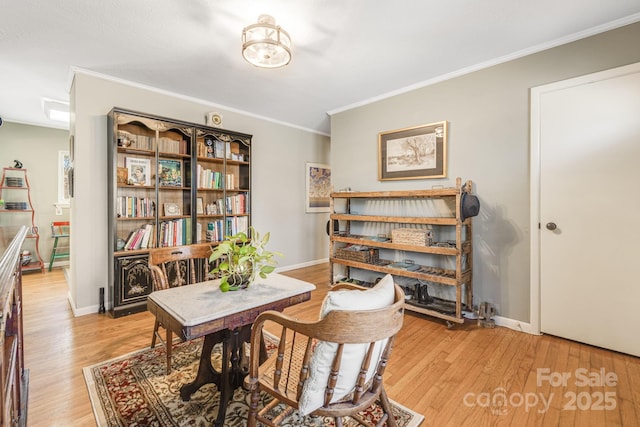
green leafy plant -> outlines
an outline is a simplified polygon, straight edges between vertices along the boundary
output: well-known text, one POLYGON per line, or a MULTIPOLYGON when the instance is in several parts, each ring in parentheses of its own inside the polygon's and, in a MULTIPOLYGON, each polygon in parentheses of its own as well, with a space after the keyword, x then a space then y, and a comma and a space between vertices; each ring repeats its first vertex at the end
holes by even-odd
POLYGON ((249 228, 250 238, 246 233, 242 232, 232 236, 228 236, 214 248, 210 257, 211 262, 219 261, 217 266, 210 272, 221 276, 220 289, 224 292, 244 288, 254 281, 256 277, 266 278, 268 274, 274 271, 276 265, 275 256, 283 256, 280 252, 268 251, 265 248, 270 238, 269 232, 262 236, 252 227, 249 228))

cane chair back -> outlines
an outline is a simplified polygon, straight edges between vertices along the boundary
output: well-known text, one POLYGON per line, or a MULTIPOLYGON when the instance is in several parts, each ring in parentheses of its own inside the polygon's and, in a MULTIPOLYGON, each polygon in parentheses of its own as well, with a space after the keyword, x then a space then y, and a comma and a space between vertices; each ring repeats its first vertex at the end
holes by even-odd
MULTIPOLYGON (((377 401, 384 413, 378 425, 396 426, 382 381, 385 368, 390 358, 395 338, 403 323, 404 293, 400 287, 391 282, 392 303, 382 308, 367 310, 334 310, 327 313, 318 321, 300 321, 275 311, 264 312, 255 320, 252 330, 249 374, 245 380, 245 384, 252 394, 247 424, 252 427, 258 422, 275 427, 295 408, 302 415, 309 414, 333 417, 337 426, 342 426, 342 417, 350 417, 365 425, 368 423, 356 414, 377 401), (260 339, 266 322, 276 323, 282 328, 277 349, 264 361, 260 362, 260 339), (268 405, 259 410, 260 392, 266 392, 274 398, 268 405), (276 414, 271 410, 283 402, 289 409, 276 414), (314 399, 318 402, 315 406, 309 402, 314 399)), ((368 292, 362 288, 352 284, 338 284, 331 290, 354 290, 368 292)))
MULTIPOLYGON (((151 273, 154 291, 166 289, 173 287, 192 284, 201 281, 207 280, 209 272, 209 257, 212 251, 211 247, 207 245, 191 245, 186 246, 159 248, 150 250, 148 260, 149 268, 151 273)), ((166 349, 167 367, 167 375, 171 370, 171 351, 173 340, 172 331, 164 325, 156 317, 151 344, 151 348, 155 347, 157 338, 166 349), (160 328, 166 329, 164 339, 159 332, 160 328)))

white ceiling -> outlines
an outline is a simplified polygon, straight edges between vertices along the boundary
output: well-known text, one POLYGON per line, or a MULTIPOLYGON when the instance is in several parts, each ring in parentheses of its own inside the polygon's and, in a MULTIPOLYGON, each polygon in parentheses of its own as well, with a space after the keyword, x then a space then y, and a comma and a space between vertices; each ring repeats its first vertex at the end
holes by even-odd
POLYGON ((42 98, 67 100, 73 70, 79 69, 165 90, 225 107, 326 134, 330 132, 328 112, 336 111, 454 75, 497 63, 640 20, 640 0, 398 0, 392 1, 350 0, 0 0, 0 116, 6 121, 61 127, 45 117, 42 108, 42 98), (287 67, 273 70, 258 69, 245 62, 240 53, 241 30, 267 12, 292 36, 293 60, 287 67))

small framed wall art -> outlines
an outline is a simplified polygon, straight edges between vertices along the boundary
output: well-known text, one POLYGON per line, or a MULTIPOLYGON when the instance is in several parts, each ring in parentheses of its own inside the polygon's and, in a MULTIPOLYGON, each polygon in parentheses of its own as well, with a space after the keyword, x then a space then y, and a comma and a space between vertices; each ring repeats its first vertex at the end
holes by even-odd
POLYGON ((447 162, 447 121, 443 121, 434 123, 401 129, 379 133, 379 146, 378 177, 379 181, 437 178, 445 178, 447 162))
POLYGON ((306 163, 306 173, 305 177, 306 185, 306 198, 305 211, 308 213, 329 212, 330 206, 331 180, 331 170, 328 165, 316 163, 306 163))
POLYGON ((180 206, 176 203, 164 203, 164 215, 167 216, 179 216, 181 215, 181 211, 180 206))

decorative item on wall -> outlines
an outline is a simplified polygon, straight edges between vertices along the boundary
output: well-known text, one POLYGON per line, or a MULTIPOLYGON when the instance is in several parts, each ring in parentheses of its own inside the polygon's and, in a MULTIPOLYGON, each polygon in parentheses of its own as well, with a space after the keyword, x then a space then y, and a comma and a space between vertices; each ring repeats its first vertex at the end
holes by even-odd
POLYGON ((328 165, 315 163, 306 163, 306 173, 305 177, 306 183, 306 203, 305 207, 307 213, 329 212, 330 204, 331 182, 331 170, 328 165))
POLYGON ((378 179, 382 181, 387 180, 398 180, 436 178, 445 178, 447 161, 447 121, 442 121, 429 124, 379 133, 379 146, 378 179))
POLYGON ((206 125, 209 126, 218 127, 222 127, 222 120, 223 116, 219 113, 215 112, 208 112, 205 117, 206 119, 206 125))

